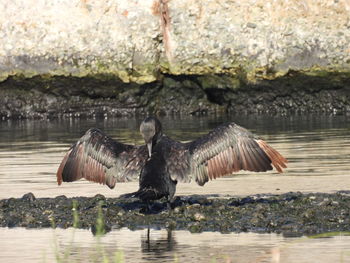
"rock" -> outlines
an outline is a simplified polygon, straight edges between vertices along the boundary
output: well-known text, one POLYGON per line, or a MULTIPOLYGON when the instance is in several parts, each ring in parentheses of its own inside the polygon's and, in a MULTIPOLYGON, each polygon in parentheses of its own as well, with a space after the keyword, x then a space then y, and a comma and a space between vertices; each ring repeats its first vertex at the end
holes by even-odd
POLYGON ((192 223, 190 224, 189 224, 187 229, 192 233, 198 233, 202 232, 202 230, 201 226, 197 223, 192 223))
POLYGON ((32 202, 36 200, 36 199, 33 193, 28 193, 24 195, 23 194, 22 200, 32 202))
POLYGON ((55 201, 66 201, 68 198, 64 195, 59 195, 61 196, 56 196, 55 199, 55 201))
POLYGON ((205 216, 201 213, 197 212, 198 213, 195 213, 193 217, 195 221, 200 221, 205 220, 205 216))
POLYGON ((254 23, 248 22, 247 25, 247 27, 252 28, 253 28, 253 29, 257 27, 258 26, 254 23))
POLYGON ((105 196, 102 195, 102 194, 98 194, 94 196, 93 199, 97 202, 103 201, 103 203, 106 199, 105 196))
POLYGON ((36 219, 35 218, 34 216, 30 214, 26 214, 24 218, 23 219, 22 225, 23 224, 27 226, 30 226, 34 224, 35 224, 36 219))

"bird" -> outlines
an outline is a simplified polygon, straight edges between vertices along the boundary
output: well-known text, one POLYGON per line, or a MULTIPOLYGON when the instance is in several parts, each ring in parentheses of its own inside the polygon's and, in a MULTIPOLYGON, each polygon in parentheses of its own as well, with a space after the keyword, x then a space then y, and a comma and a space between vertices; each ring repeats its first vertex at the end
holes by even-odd
POLYGON ((287 168, 287 159, 276 150, 259 137, 246 129, 233 122, 222 124, 206 134, 190 142, 180 142, 172 139, 164 134, 160 120, 152 115, 141 121, 140 132, 146 144, 136 145, 125 144, 113 139, 97 128, 91 128, 68 150, 58 168, 56 175, 58 186, 65 182, 72 182, 82 178, 105 185, 113 189, 117 183, 139 180, 139 189, 135 192, 125 195, 127 197, 137 197, 143 202, 148 203, 165 197, 169 208, 173 201, 178 182, 187 183, 194 180, 200 187, 211 180, 243 170, 257 172, 264 172, 275 168, 279 173, 283 173, 283 168, 287 168))

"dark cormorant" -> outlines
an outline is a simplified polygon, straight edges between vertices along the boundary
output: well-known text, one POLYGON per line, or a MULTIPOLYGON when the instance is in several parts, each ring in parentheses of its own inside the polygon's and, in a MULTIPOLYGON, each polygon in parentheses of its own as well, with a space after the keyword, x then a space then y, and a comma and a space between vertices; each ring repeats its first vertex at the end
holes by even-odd
POLYGON ((166 197, 169 204, 174 196, 177 182, 190 182, 193 178, 201 187, 210 180, 242 170, 262 172, 275 168, 278 172, 282 172, 282 168, 286 168, 287 160, 277 151, 249 131, 234 123, 223 124, 207 134, 191 142, 183 143, 173 140, 163 133, 160 121, 154 117, 148 117, 140 124, 140 131, 145 141, 145 145, 138 146, 123 144, 112 139, 99 130, 94 128, 87 131, 70 149, 63 159, 57 171, 57 181, 59 185, 63 182, 71 182, 82 178, 107 185, 112 189, 117 182, 124 182, 139 178, 139 190, 129 195, 137 197, 146 202, 166 197))

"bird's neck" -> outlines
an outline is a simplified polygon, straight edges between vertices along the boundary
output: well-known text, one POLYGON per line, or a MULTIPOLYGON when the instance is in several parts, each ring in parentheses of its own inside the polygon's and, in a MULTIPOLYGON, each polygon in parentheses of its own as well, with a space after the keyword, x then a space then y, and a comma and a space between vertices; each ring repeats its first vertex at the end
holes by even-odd
POLYGON ((159 143, 162 137, 163 137, 163 133, 161 132, 157 133, 153 138, 153 143, 152 141, 153 145, 154 146, 159 143))

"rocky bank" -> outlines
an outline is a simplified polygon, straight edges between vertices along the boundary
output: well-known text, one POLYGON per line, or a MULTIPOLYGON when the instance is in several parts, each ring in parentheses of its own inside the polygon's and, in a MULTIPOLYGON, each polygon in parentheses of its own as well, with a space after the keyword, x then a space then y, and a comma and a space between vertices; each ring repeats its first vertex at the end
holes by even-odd
POLYGON ((64 196, 59 196, 55 198, 36 198, 33 194, 29 193, 20 198, 12 198, 0 200, 0 227, 14 227, 18 226, 30 228, 55 227, 66 228, 70 227, 89 228, 93 231, 105 231, 125 227, 130 229, 155 228, 163 228, 181 230, 188 230, 195 233, 205 231, 219 231, 223 233, 232 232, 256 232, 263 233, 268 232, 282 233, 286 235, 294 235, 313 234, 337 231, 350 231, 350 197, 348 191, 341 191, 334 194, 313 193, 305 194, 292 192, 279 195, 258 195, 241 198, 234 197, 224 198, 201 196, 177 197, 170 212, 166 207, 166 202, 158 201, 152 204, 149 211, 146 205, 135 199, 109 198, 99 195, 92 198, 82 197, 68 198, 64 196))
POLYGON ((226 75, 190 76, 175 76, 165 75, 158 81, 144 84, 130 83, 124 83, 110 76, 86 77, 82 78, 57 76, 48 78, 41 76, 24 79, 11 77, 0 83, 0 120, 12 119, 35 118, 41 119, 50 118, 78 118, 113 117, 143 115, 148 113, 162 115, 181 115, 224 114, 228 113, 237 114, 282 114, 350 114, 350 79, 343 75, 336 74, 322 78, 315 76, 308 76, 294 72, 289 72, 288 75, 272 80, 263 80, 257 85, 248 84, 243 81, 237 81, 226 75))

